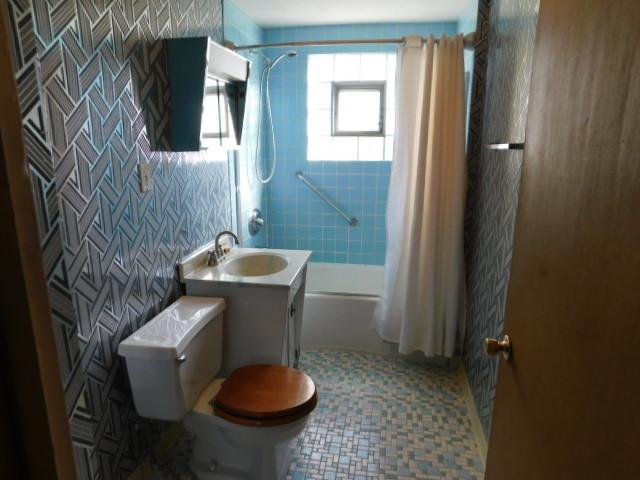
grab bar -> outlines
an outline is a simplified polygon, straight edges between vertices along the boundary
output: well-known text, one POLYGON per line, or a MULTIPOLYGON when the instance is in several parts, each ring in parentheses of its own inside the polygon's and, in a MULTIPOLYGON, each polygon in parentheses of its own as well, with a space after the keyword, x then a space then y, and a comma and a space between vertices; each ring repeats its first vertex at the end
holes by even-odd
POLYGON ((295 174, 297 178, 303 182, 306 186, 331 207, 341 216, 345 219, 350 226, 357 226, 358 222, 357 218, 351 217, 344 212, 326 195, 308 180, 304 175, 302 171, 298 170, 295 174))

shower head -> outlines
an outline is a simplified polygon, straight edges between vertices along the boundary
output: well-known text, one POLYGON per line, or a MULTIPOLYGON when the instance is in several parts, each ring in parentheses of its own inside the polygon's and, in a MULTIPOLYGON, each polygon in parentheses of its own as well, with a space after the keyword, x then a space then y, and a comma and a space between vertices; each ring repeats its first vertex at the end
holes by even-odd
POLYGON ((277 63, 281 61, 283 58, 288 57, 297 57, 299 52, 295 51, 289 51, 287 52, 282 54, 277 57, 273 60, 269 66, 269 70, 273 69, 277 63))

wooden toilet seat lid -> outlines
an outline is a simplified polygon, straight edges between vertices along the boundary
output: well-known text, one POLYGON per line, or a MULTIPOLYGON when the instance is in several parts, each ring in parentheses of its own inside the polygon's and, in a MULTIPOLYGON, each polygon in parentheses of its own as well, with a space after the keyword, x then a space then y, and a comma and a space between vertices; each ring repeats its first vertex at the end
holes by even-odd
POLYGON ((236 369, 222 385, 213 402, 216 411, 232 416, 252 420, 264 420, 295 416, 300 417, 312 411, 317 403, 317 394, 315 384, 308 375, 296 369, 280 365, 251 365, 236 369))

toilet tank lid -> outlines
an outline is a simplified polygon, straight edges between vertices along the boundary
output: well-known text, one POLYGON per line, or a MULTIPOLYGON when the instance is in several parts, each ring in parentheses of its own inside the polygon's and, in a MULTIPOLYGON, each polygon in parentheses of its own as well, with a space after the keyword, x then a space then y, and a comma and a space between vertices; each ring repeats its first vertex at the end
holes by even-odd
POLYGON ((225 310, 225 299, 205 297, 183 296, 176 301, 119 344, 118 354, 125 357, 155 359, 178 358, 195 335, 214 318, 225 310))

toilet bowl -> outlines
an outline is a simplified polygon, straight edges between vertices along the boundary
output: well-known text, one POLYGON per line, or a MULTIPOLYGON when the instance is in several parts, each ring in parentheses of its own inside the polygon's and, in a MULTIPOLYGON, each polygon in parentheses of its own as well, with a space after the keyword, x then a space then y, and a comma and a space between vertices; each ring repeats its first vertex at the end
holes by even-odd
POLYGON ((235 369, 227 379, 216 378, 222 359, 222 315, 225 305, 223 299, 183 296, 119 345, 118 353, 125 358, 136 408, 141 417, 183 422, 184 427, 196 437, 190 466, 198 478, 215 480, 232 479, 271 480, 285 478, 290 463, 290 442, 303 430, 309 415, 317 403, 317 391, 309 375, 289 367, 280 365, 250 365, 235 369))

